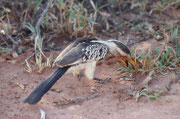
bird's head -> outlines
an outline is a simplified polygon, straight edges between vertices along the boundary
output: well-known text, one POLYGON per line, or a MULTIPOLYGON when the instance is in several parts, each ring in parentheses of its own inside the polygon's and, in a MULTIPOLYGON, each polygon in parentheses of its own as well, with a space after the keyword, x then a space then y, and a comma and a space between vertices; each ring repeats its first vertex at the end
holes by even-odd
POLYGON ((128 62, 132 64, 133 68, 137 71, 137 67, 135 59, 132 57, 130 51, 126 45, 125 45, 121 42, 117 40, 108 40, 106 46, 107 44, 110 48, 109 47, 111 54, 115 55, 118 59, 120 61, 127 67, 128 67, 128 62))

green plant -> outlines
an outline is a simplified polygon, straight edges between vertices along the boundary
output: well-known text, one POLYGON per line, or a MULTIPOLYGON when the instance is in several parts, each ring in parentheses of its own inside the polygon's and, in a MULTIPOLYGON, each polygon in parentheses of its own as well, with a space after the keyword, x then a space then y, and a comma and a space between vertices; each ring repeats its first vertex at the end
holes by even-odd
MULTIPOLYGON (((39 68, 38 72, 41 73, 42 73, 43 69, 46 67, 44 66, 48 66, 50 67, 52 63, 52 53, 49 57, 45 57, 47 56, 43 53, 42 49, 43 49, 42 47, 43 41, 40 34, 40 30, 39 29, 35 29, 30 23, 26 25, 26 26, 32 33, 34 37, 34 44, 35 58, 36 64, 37 64, 39 68), (45 58, 45 62, 43 62, 43 57, 45 58)), ((26 71, 31 72, 32 72, 32 70, 28 62, 26 60, 26 64, 28 68, 26 71)))
MULTIPOLYGON (((56 0, 55 3, 60 13, 59 14, 60 16, 59 21, 57 20, 58 18, 51 13, 49 12, 47 16, 46 15, 46 19, 51 19, 51 21, 53 22, 49 23, 49 25, 54 25, 52 26, 57 28, 59 32, 64 33, 66 33, 73 37, 84 36, 85 36, 88 34, 94 34, 94 27, 97 15, 95 12, 90 14, 89 14, 87 9, 83 6, 83 2, 81 3, 76 4, 74 1, 74 0, 67 1, 61 0, 56 0)), ((47 23, 48 20, 46 20, 46 25, 47 23)))
POLYGON ((144 11, 145 11, 148 1, 149 0, 143 0, 136 2, 132 1, 131 8, 132 9, 139 7, 144 11))
MULTIPOLYGON (((175 51, 174 48, 168 45, 168 43, 170 39, 165 37, 164 39, 164 43, 161 48, 157 48, 150 50, 150 48, 147 52, 143 51, 138 51, 136 50, 138 49, 134 48, 131 53, 135 58, 135 60, 139 66, 138 71, 142 73, 143 74, 148 72, 152 70, 156 71, 157 72, 161 72, 163 70, 173 70, 177 68, 178 68, 180 62, 179 51, 179 46, 178 44, 179 40, 177 36, 178 36, 178 27, 175 28, 175 30, 172 24, 171 27, 171 37, 175 43, 176 49, 175 51)), ((124 67, 123 71, 128 71, 130 73, 134 73, 135 71, 131 68, 124 67)))
POLYGON ((157 1, 156 5, 155 3, 154 6, 151 10, 150 13, 154 12, 152 11, 157 11, 161 12, 166 10, 170 8, 176 9, 178 6, 179 4, 180 6, 180 0, 159 0, 161 1, 157 1))
POLYGON ((7 53, 11 51, 12 50, 7 48, 1 47, 0 48, 0 53, 7 53))
MULTIPOLYGON (((73 37, 77 37, 90 35, 94 35, 95 33, 95 29, 94 27, 96 23, 97 13, 101 14, 100 13, 99 10, 104 7, 106 6, 106 5, 99 7, 99 9, 97 5, 94 5, 93 1, 91 1, 91 5, 93 6, 94 10, 94 12, 90 13, 88 11, 83 5, 84 4, 84 0, 82 3, 75 3, 74 0, 66 1, 68 0, 55 0, 54 3, 54 4, 60 13, 56 16, 53 11, 54 9, 49 10, 42 21, 41 25, 48 30, 52 29, 58 33, 68 34, 69 36, 73 37)), ((51 54, 49 58, 45 56, 42 50, 43 48, 42 43, 43 45, 43 39, 41 36, 41 30, 39 28, 35 28, 35 26, 29 23, 25 25, 32 33, 33 38, 34 42, 34 47, 36 64, 39 66, 39 71, 40 73, 45 66, 50 66, 52 62, 51 54), (45 63, 44 61, 43 59, 45 59, 45 63)), ((34 3, 36 11, 38 10, 42 2, 42 0, 39 0, 34 3)))
POLYGON ((180 48, 179 50, 179 44, 180 38, 178 38, 178 34, 179 28, 177 25, 176 29, 172 23, 170 29, 171 33, 171 37, 175 43, 176 47, 176 56, 179 57, 180 55, 180 50, 179 52, 180 48))
POLYGON ((162 89, 156 92, 151 90, 152 89, 147 88, 143 90, 142 90, 139 95, 138 98, 142 96, 148 97, 147 98, 150 102, 150 99, 160 99, 160 97, 162 94, 163 93, 166 91, 162 89))

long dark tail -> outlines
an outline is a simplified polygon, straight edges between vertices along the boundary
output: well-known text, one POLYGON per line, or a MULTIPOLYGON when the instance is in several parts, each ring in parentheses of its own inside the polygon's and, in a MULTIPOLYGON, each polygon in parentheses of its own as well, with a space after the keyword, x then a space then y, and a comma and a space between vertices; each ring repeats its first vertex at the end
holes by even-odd
POLYGON ((24 101, 24 103, 35 104, 39 102, 42 97, 55 83, 70 67, 66 67, 62 68, 58 68, 55 72, 54 71, 52 75, 42 82, 39 86, 35 88, 32 92, 24 101))

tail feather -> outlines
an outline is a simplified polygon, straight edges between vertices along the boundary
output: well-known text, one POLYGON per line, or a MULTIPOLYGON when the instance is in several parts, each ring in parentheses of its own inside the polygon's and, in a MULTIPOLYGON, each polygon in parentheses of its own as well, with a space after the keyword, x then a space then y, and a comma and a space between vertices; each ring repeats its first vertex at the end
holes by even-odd
POLYGON ((66 67, 62 68, 58 68, 55 72, 54 71, 52 75, 42 82, 39 86, 34 89, 31 93, 24 101, 24 103, 35 104, 39 102, 42 97, 55 83, 70 67, 66 67))

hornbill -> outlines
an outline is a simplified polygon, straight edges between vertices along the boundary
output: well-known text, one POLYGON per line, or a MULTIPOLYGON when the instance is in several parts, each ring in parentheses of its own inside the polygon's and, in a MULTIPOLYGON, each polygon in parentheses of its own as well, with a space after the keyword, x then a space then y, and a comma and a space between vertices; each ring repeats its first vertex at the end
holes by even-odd
POLYGON ((32 92, 24 101, 24 103, 35 104, 40 101, 42 97, 55 83, 67 70, 67 72, 71 72, 75 75, 79 74, 81 70, 85 70, 84 72, 86 77, 91 80, 96 80, 96 78, 94 78, 94 73, 96 65, 96 62, 101 60, 108 56, 112 55, 116 57, 119 60, 126 66, 128 66, 128 62, 130 62, 134 68, 135 69, 136 69, 136 65, 134 60, 131 56, 129 49, 124 44, 117 40, 109 40, 105 41, 101 40, 98 40, 94 38, 82 38, 76 40, 64 49, 55 60, 53 64, 54 65, 58 66, 59 68, 54 72, 36 88, 32 91, 32 92))

